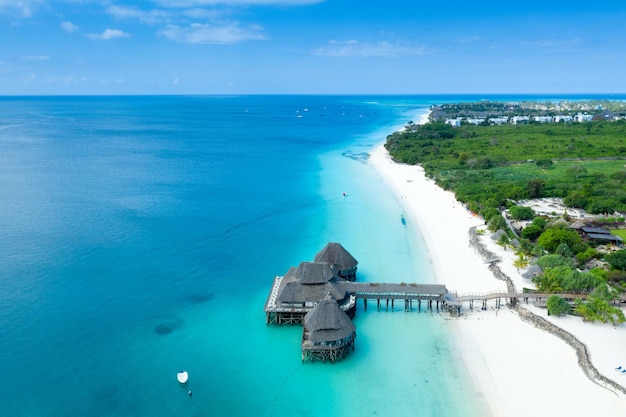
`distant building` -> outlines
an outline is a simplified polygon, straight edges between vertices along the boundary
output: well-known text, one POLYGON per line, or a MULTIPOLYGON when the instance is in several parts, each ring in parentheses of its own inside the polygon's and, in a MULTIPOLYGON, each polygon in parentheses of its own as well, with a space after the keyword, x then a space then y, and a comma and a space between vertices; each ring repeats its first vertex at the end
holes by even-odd
POLYGON ((585 237, 598 243, 610 243, 620 246, 623 242, 621 237, 611 234, 609 230, 603 228, 593 227, 587 227, 585 226, 580 228, 580 230, 585 237))
POLYGON ((553 117, 551 116, 536 116, 532 118, 535 122, 542 123, 552 123, 553 121, 553 117))
POLYGON ((445 123, 455 127, 460 127, 461 125, 461 120, 460 118, 456 118, 454 119, 447 119, 446 118, 445 123))
POLYGON ((554 122, 558 123, 560 122, 569 123, 573 121, 573 117, 568 115, 558 115, 554 117, 554 122))
POLYGON ((513 116, 511 119, 511 124, 515 125, 520 124, 528 124, 530 120, 529 116, 513 116))
POLYGON ((575 117, 575 121, 578 122, 585 122, 592 121, 593 119, 593 115, 578 113, 575 117))
POLYGON ((489 120, 490 124, 497 125, 501 125, 509 122, 509 118, 505 116, 504 117, 490 118, 489 120))

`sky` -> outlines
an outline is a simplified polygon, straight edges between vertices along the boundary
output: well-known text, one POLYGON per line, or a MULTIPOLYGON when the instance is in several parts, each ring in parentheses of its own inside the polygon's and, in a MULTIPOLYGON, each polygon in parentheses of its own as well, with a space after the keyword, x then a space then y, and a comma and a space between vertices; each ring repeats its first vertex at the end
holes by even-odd
POLYGON ((241 94, 521 94, 626 93, 626 0, 585 1, 537 0, 515 1, 401 0, 143 0, 0 0, 0 95, 241 94))

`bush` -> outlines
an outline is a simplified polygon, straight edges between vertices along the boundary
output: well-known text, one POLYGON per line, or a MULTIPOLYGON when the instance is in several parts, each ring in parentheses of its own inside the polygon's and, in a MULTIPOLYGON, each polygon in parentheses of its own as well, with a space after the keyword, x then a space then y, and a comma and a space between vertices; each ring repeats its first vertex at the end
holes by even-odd
POLYGON ((589 203, 587 208, 591 213, 596 214, 613 213, 616 209, 618 204, 615 200, 611 198, 602 197, 598 197, 592 199, 589 203))
POLYGON ((547 250, 553 254, 557 248, 561 243, 567 243, 570 248, 572 248, 576 245, 581 243, 582 241, 581 237, 576 232, 560 227, 554 227, 546 229, 538 238, 537 242, 543 246, 547 250))
POLYGON ((541 217, 535 217, 532 222, 532 225, 538 226, 543 231, 545 228, 547 224, 547 220, 545 218, 541 217))
POLYGON ((545 255, 539 258, 536 263, 545 271, 545 270, 562 266, 566 266, 573 269, 573 264, 572 260, 559 255, 552 254, 550 255, 545 255))
POLYGON ((620 270, 626 270, 626 250, 620 250, 610 254, 605 257, 606 261, 610 264, 612 268, 620 270))
POLYGON ((522 237, 525 239, 534 240, 538 238, 541 234, 543 231, 543 229, 533 224, 531 224, 523 229, 522 232, 522 237))
POLYGON ((512 218, 518 220, 530 220, 535 217, 535 213, 533 209, 529 207, 521 206, 513 206, 508 210, 512 218))
POLYGON ((505 219, 501 216, 494 216, 494 217, 490 219, 488 225, 488 229, 495 232, 496 231, 502 229, 502 230, 506 230, 507 229, 507 225, 505 219))
POLYGON ((567 243, 563 242, 557 246, 556 251, 555 249, 555 254, 560 255, 564 257, 571 257, 574 255, 572 250, 567 243))
POLYGON ((578 261, 579 265, 583 265, 588 262, 596 256, 597 256, 598 252, 593 248, 587 248, 586 250, 576 254, 576 260, 578 261))
POLYGON ((564 299, 555 295, 553 295, 548 298, 547 303, 548 314, 555 316, 562 316, 566 315, 570 313, 571 308, 568 302, 564 299))

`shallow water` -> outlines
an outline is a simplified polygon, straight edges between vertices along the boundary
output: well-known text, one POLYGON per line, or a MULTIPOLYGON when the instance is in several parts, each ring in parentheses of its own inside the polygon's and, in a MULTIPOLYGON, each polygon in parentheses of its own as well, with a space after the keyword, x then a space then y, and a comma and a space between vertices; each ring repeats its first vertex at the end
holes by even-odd
POLYGON ((339 364, 302 364, 300 356, 301 327, 266 327, 263 308, 273 277, 312 257, 328 241, 340 241, 359 261, 359 281, 432 282, 433 278, 423 241, 412 223, 403 224, 401 207, 366 162, 368 152, 392 131, 427 108, 434 98, 310 96, 196 97, 62 97, 0 98, 0 214, 0 369, 5 377, 0 404, 0 415, 39 416, 218 415, 241 416, 404 415, 427 416, 484 415, 467 380, 443 314, 424 312, 404 313, 402 305, 389 312, 358 308, 356 351, 339 364), (189 384, 181 388, 174 377, 181 368, 189 371, 189 384))

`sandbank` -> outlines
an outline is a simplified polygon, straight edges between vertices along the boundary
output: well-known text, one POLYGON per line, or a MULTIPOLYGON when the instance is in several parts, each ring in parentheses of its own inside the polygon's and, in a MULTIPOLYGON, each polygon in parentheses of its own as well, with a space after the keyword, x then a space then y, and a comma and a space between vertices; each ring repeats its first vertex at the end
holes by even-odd
MULTIPOLYGON (((557 337, 521 320, 515 312, 506 307, 497 310, 490 304, 486 312, 478 308, 469 312, 466 305, 460 318, 446 318, 453 332, 459 352, 481 396, 495 417, 527 417, 531 415, 579 416, 598 415, 613 417, 626 415, 626 397, 623 393, 600 386, 587 377, 579 365, 574 349, 557 337)), ((416 225, 425 240, 437 282, 460 294, 506 291, 505 283, 494 278, 484 261, 469 245, 469 229, 474 226, 486 230, 483 220, 471 213, 455 199, 453 194, 442 189, 425 176, 422 168, 393 162, 382 144, 370 154, 369 162, 391 189, 403 208, 407 223, 416 225)), ((616 328, 610 325, 585 323, 578 317, 548 318, 546 310, 523 305, 534 313, 567 330, 587 346, 593 364, 600 373, 626 387, 626 376, 615 371, 615 367, 626 366, 626 327, 622 325, 616 328)), ((480 239, 487 248, 502 258, 501 270, 510 276, 519 291, 523 286, 532 287, 532 283, 522 277, 513 265, 514 255, 511 249, 505 250, 494 242, 487 231, 480 239)))

